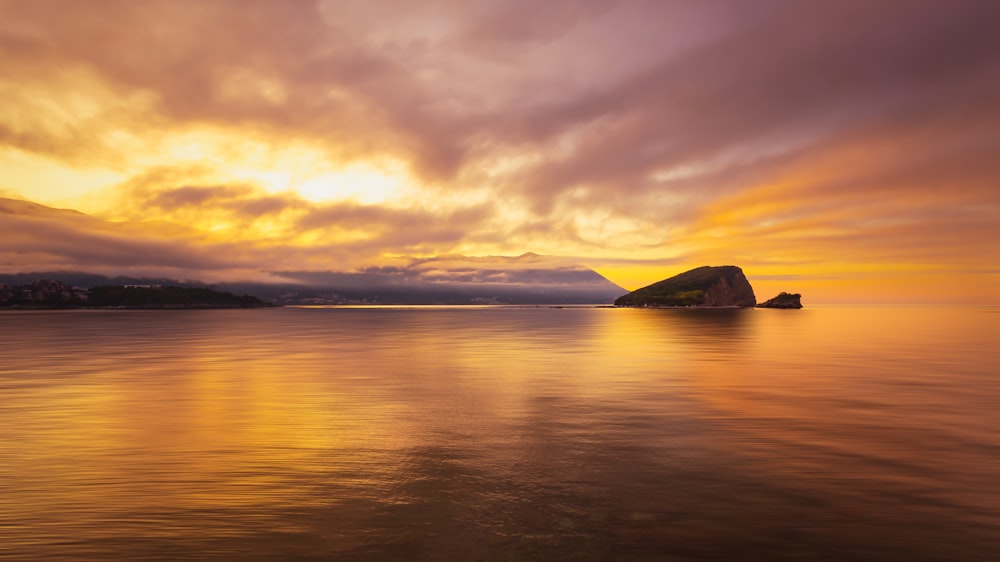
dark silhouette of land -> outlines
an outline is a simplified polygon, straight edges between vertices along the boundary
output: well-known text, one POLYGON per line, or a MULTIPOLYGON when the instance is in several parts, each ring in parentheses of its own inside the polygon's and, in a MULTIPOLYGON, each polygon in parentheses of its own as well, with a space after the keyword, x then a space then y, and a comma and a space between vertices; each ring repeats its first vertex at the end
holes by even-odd
MULTIPOLYGON (((509 304, 520 305, 575 304, 609 304, 625 290, 591 270, 540 267, 534 270, 491 271, 489 278, 503 278, 504 282, 473 279, 460 282, 428 282, 417 277, 410 278, 384 268, 352 273, 329 273, 286 272, 288 277, 302 280, 297 283, 231 282, 212 284, 196 282, 184 282, 166 278, 110 277, 84 272, 42 272, 11 274, 0 274, 0 286, 19 287, 36 283, 38 279, 59 279, 65 287, 54 292, 85 293, 84 287, 121 286, 154 286, 210 289, 241 295, 252 295, 271 305, 352 305, 356 304, 455 305, 509 304)), ((71 299, 67 297, 49 304, 69 304, 71 299)), ((33 299, 32 306, 41 305, 40 299, 33 299)))
POLYGON ((0 283, 0 307, 28 309, 95 308, 166 309, 250 308, 273 306, 256 297, 249 295, 236 295, 230 292, 197 287, 164 286, 159 284, 104 286, 99 286, 87 289, 70 285, 58 280, 43 279, 28 283, 12 286, 0 283))
POLYGON ((796 309, 800 309, 804 306, 801 303, 801 295, 797 293, 792 294, 792 293, 781 292, 780 294, 764 302, 757 305, 757 307, 762 308, 796 309))
POLYGON ((756 306, 756 299, 752 288, 740 267, 730 265, 725 266, 702 266, 647 286, 620 297, 615 302, 615 306, 636 307, 751 307, 756 306))
MULTIPOLYGON (((607 293, 618 287, 592 271, 573 272, 587 282, 556 287, 519 284, 508 286, 497 283, 468 283, 464 285, 437 285, 378 284, 379 277, 364 280, 377 282, 367 286, 356 286, 354 278, 338 279, 345 285, 330 287, 289 284, 235 283, 211 286, 195 283, 183 284, 167 279, 110 278, 86 273, 66 273, 62 281, 51 278, 28 280, 33 274, 0 275, 0 308, 40 309, 45 308, 130 308, 153 309, 242 308, 291 305, 396 304, 441 304, 456 305, 479 304, 597 304, 611 300, 607 293), (593 283, 588 275, 601 282, 593 283)), ((802 308, 799 294, 783 293, 757 306, 752 286, 738 266, 699 267, 624 295, 614 301, 614 306, 627 307, 777 308, 802 308)))

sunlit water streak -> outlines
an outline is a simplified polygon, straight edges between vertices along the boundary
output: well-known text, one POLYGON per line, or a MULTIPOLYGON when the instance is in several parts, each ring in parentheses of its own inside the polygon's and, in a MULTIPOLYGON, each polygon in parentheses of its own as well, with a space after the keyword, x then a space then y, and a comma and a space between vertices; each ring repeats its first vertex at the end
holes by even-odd
POLYGON ((14 560, 559 560, 995 560, 1000 545, 1000 308, 812 308, 799 311, 487 308, 290 309, 211 311, 72 311, 0 312, 0 558, 14 560))

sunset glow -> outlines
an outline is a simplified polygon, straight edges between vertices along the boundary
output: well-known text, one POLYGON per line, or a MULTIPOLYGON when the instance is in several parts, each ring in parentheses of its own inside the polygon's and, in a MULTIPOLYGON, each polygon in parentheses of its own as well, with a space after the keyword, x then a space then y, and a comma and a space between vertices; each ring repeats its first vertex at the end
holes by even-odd
POLYGON ((629 290, 700 265, 739 264, 763 299, 780 291, 800 292, 808 302, 1000 303, 1000 104, 1000 44, 994 29, 1000 9, 990 2, 565 2, 241 1, 175 2, 0 0, 0 197, 18 201, 0 204, 0 273, 75 271, 209 280, 281 280, 286 271, 349 272, 444 256, 518 256, 528 252, 593 269, 629 290), (79 214, 29 207, 26 201, 79 214))

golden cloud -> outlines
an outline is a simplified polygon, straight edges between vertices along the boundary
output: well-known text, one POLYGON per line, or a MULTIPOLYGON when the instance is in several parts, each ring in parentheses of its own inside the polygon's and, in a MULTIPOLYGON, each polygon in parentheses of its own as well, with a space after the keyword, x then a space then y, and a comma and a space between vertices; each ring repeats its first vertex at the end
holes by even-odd
MULTIPOLYGON (((443 0, 430 7, 407 2, 217 0, 192 6, 170 0, 132 1, 0 1, 0 188, 14 197, 83 209, 107 224, 84 229, 94 245, 127 250, 129 241, 108 226, 114 222, 151 245, 164 228, 164 267, 183 270, 185 257, 225 255, 233 268, 299 271, 390 266, 399 256, 559 254, 620 275, 627 286, 653 281, 675 265, 736 263, 770 276, 813 274, 817 280, 836 268, 844 279, 905 271, 949 271, 968 276, 996 258, 999 169, 995 157, 1000 46, 992 25, 1000 11, 992 3, 877 2, 764 3, 750 12, 743 3, 685 4, 636 0, 612 4, 572 1, 480 4, 443 0)), ((73 262, 71 250, 35 242, 31 253, 0 245, 11 268, 73 262)), ((64 236, 69 222, 19 223, 64 236)), ((91 266, 99 254, 80 251, 79 267, 91 266)), ((4 229, 27 245, 27 234, 4 229)))

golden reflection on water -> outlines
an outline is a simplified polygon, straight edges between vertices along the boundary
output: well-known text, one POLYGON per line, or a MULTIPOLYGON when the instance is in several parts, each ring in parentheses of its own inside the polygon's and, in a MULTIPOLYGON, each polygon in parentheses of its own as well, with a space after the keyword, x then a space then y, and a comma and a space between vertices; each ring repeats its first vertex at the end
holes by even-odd
POLYGON ((891 558, 987 560, 1000 530, 1000 495, 994 474, 1000 448, 996 333, 1000 316, 986 309, 633 310, 629 309, 293 309, 238 311, 0 313, 0 327, 7 343, 0 366, 0 557, 19 560, 188 559, 553 559, 718 559, 741 549, 744 560, 787 557, 871 560, 891 558))

